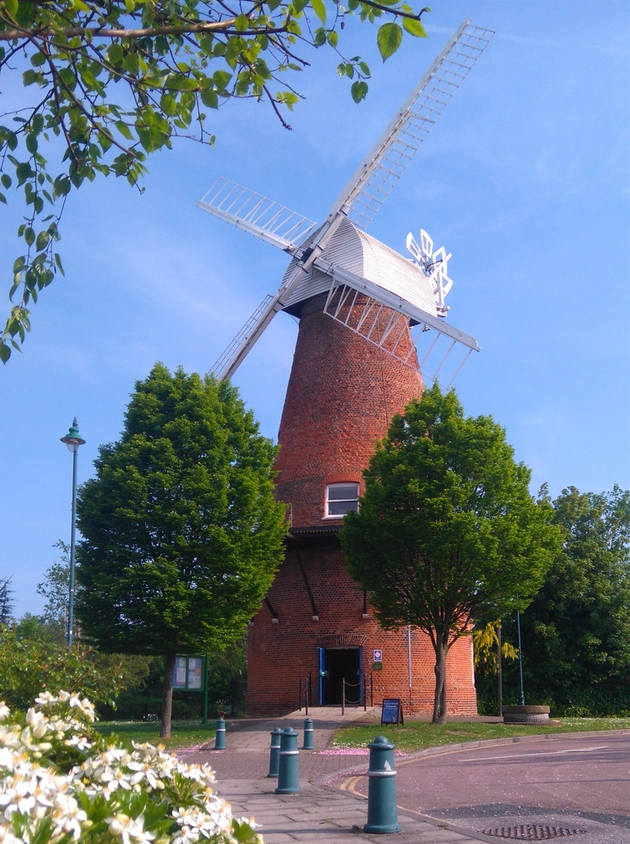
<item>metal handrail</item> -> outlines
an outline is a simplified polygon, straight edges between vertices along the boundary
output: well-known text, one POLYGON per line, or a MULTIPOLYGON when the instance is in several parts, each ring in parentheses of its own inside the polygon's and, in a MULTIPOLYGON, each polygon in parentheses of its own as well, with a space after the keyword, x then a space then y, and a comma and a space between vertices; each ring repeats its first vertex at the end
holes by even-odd
POLYGON ((298 710, 302 712, 302 701, 304 700, 305 709, 305 713, 308 717, 309 711, 309 707, 311 700, 311 677, 309 673, 308 677, 299 679, 298 704, 298 710), (304 697, 303 699, 303 688, 304 690, 304 697))
MULTIPOLYGON (((342 680, 342 701, 341 712, 342 716, 345 715, 346 693, 346 686, 353 687, 358 687, 360 690, 363 685, 363 707, 365 712, 367 709, 367 704, 366 697, 365 684, 360 681, 356 684, 352 684, 348 683, 344 677, 342 680)), ((361 705, 361 701, 359 698, 358 705, 361 705)))

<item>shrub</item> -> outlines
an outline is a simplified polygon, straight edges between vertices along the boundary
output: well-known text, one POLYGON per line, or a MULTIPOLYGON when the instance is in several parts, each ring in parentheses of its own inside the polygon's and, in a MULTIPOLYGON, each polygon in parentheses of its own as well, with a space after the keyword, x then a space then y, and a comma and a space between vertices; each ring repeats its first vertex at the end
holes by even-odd
POLYGON ((8 706, 0 703, 0 840, 7 844, 70 844, 75 841, 90 844, 152 844, 194 844, 199 841, 210 841, 214 844, 262 844, 262 838, 254 832, 252 821, 234 818, 227 803, 212 792, 214 775, 208 765, 185 765, 173 755, 149 744, 135 744, 131 750, 115 740, 102 737, 93 729, 94 707, 89 701, 62 691, 55 696, 48 692, 42 693, 25 715, 12 718, 8 706))

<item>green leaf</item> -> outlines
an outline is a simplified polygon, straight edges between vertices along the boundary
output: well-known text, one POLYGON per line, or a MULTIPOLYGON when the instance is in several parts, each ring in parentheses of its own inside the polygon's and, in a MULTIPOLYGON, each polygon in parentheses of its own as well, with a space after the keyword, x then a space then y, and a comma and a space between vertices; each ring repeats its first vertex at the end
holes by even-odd
POLYGON ((380 53, 384 62, 395 53, 400 46, 403 34, 400 26, 394 22, 389 22, 380 27, 377 34, 377 45, 380 53))
POLYGON ((7 174, 3 174, 0 178, 2 185, 7 189, 11 186, 12 182, 11 177, 7 174))
POLYGON ((352 84, 351 89, 351 94, 353 99, 355 103, 359 103, 364 99, 366 95, 368 90, 368 86, 366 82, 362 80, 357 80, 352 84))
POLYGON ((175 98, 170 94, 164 94, 160 100, 160 104, 163 111, 166 115, 170 117, 174 116, 177 112, 177 102, 175 98))
POLYGON ((225 90, 233 75, 226 71, 220 70, 214 73, 212 79, 215 87, 219 90, 225 90))
POLYGON ((324 0, 310 0, 312 9, 324 25, 326 21, 326 10, 324 0))
POLYGON ((40 252, 44 250, 48 244, 50 237, 48 231, 44 230, 38 234, 35 244, 36 250, 40 252))
POLYGON ((114 42, 108 47, 106 55, 108 62, 114 66, 117 66, 122 63, 124 57, 124 53, 122 48, 119 43, 114 42))
POLYGON ((124 121, 120 120, 115 123, 116 128, 121 135, 128 140, 133 140, 133 135, 128 125, 124 121))
POLYGON ((181 76, 176 74, 172 74, 168 78, 165 86, 167 90, 184 91, 190 91, 197 90, 199 86, 198 82, 194 79, 185 76, 181 76))
POLYGON ((415 37, 429 38, 424 27, 420 20, 408 18, 403 18, 403 23, 402 23, 404 30, 415 37))
POLYGON ((63 176, 58 176, 53 184, 53 198, 55 199, 59 197, 67 195, 69 193, 71 185, 70 181, 67 177, 63 176))
POLYGON ((249 27, 250 22, 246 15, 240 13, 235 19, 235 27, 237 31, 241 32, 245 32, 249 27))
POLYGON ((139 67, 139 58, 138 54, 134 52, 127 55, 124 60, 123 65, 127 73, 135 77, 138 73, 139 67))
POLYGON ((18 0, 4 0, 4 6, 9 15, 10 15, 14 20, 18 10, 18 0))
POLYGON ((35 174, 31 167, 29 163, 19 163, 16 167, 16 175, 18 180, 18 184, 21 185, 35 174))
POLYGON ((201 99, 204 105, 214 109, 218 108, 218 97, 217 92, 210 88, 204 89, 201 93, 201 99))
POLYGON ((326 39, 331 47, 336 48, 338 43, 338 34, 336 30, 329 30, 326 35, 326 39))
POLYGON ((9 359, 11 355, 11 351, 10 347, 6 344, 4 340, 0 340, 0 359, 2 363, 6 363, 9 359))

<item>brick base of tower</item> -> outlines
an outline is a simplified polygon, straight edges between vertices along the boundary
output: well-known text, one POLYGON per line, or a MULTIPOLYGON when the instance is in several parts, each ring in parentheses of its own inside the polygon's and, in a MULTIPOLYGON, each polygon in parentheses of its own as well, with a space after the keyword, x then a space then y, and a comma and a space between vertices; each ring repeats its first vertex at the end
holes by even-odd
MULTIPOLYGON (((421 396, 423 385, 419 373, 324 313, 325 295, 305 300, 299 309, 300 327, 279 433, 280 451, 276 462, 278 499, 286 502, 292 526, 286 556, 263 605, 249 629, 247 711, 253 715, 280 714, 297 708, 300 686, 310 678, 312 704, 341 702, 341 683, 345 676, 350 700, 363 692, 377 706, 384 697, 401 698, 406 712, 431 713, 435 683, 434 656, 429 637, 415 630, 411 634, 411 683, 410 687, 407 630, 382 631, 360 588, 349 578, 337 536, 344 518, 328 513, 328 489, 338 484, 352 484, 361 494, 364 474, 378 439, 385 436, 393 415, 421 396), (382 651, 382 661, 374 666, 374 651, 382 651)), ((471 637, 463 637, 453 646, 447 660, 447 709, 450 714, 475 715, 476 711, 471 637)), ((386 331, 391 313, 383 308, 369 335, 376 341, 379 330, 386 331)), ((409 331, 397 344, 406 359, 416 359, 409 331)))
MULTIPOLYGON (((408 628, 385 632, 377 622, 364 594, 344 570, 343 554, 335 537, 329 537, 324 545, 319 542, 301 547, 289 547, 283 564, 263 606, 249 626, 247 712, 251 715, 279 715, 295 710, 309 680, 311 691, 311 705, 319 705, 321 695, 320 650, 351 653, 356 648, 361 664, 361 677, 347 677, 347 698, 359 702, 359 690, 354 684, 360 682, 368 704, 380 705, 383 698, 400 698, 406 714, 432 714, 434 692, 434 652, 427 634, 411 630, 411 688, 409 684, 408 628), (382 670, 373 669, 374 650, 382 651, 382 670), (316 609, 319 620, 312 619, 316 609)), ((450 715, 477 715, 471 637, 463 637, 452 647, 447 660, 447 684, 448 710, 450 715)), ((334 680, 329 671, 328 684, 334 680)))

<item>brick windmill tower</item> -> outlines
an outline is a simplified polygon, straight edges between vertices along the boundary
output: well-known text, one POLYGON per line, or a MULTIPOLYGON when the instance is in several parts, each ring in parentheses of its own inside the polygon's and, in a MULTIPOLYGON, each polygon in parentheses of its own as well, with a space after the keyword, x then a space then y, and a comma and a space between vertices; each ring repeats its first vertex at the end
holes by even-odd
MULTIPOLYGON (((293 256, 277 295, 268 295, 213 368, 219 379, 231 377, 276 313, 281 309, 299 318, 299 332, 279 432, 277 497, 288 504, 291 524, 284 561, 262 607, 249 626, 247 710, 251 714, 275 714, 295 710, 300 692, 309 687, 312 704, 360 703, 363 697, 377 705, 384 697, 397 697, 413 712, 432 711, 435 657, 427 635, 415 630, 384 631, 375 620, 367 596, 348 576, 338 538, 345 513, 358 507, 363 474, 378 439, 385 435, 393 415, 422 394, 423 376, 435 380, 452 366, 451 352, 479 350, 476 340, 444 321, 449 308, 443 303, 452 283, 447 274, 449 257, 443 248, 434 251, 432 241, 422 229, 419 244, 408 234, 409 260, 367 234, 366 229, 427 133, 494 33, 465 20, 410 95, 320 225, 234 183, 219 178, 198 206, 288 252, 293 256)), ((476 714, 470 638, 462 638, 450 651, 448 669, 451 712, 476 714)))

